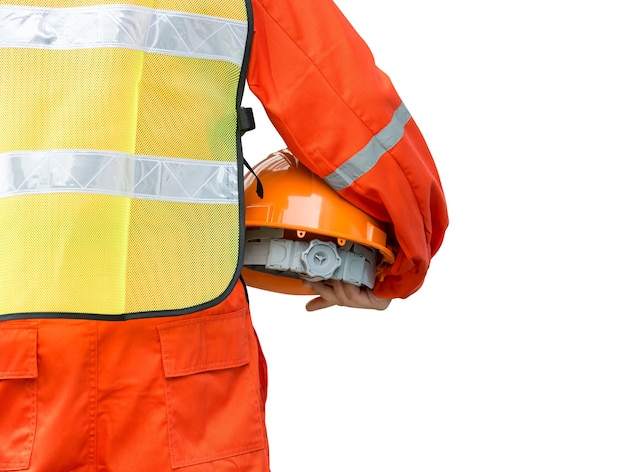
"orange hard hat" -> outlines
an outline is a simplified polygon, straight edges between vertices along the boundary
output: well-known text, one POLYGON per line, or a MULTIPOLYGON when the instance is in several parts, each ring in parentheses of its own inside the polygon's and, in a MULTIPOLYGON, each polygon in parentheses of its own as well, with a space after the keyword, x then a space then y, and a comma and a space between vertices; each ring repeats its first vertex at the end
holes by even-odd
POLYGON ((384 264, 393 264, 394 254, 387 246, 387 236, 384 224, 356 207, 342 197, 320 178, 303 165, 289 150, 283 150, 271 154, 257 165, 245 176, 244 185, 246 238, 244 256, 243 278, 248 286, 286 294, 314 294, 301 283, 305 280, 318 280, 337 279, 372 288, 384 264), (264 196, 260 196, 256 189, 259 180, 262 185, 264 196))

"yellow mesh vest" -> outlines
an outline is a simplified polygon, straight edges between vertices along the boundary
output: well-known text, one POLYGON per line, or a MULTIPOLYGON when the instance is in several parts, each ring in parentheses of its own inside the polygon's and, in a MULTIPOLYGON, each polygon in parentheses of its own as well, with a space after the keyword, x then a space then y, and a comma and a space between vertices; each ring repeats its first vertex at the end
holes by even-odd
POLYGON ((56 316, 107 319, 183 314, 215 304, 230 292, 239 274, 241 215, 240 195, 241 151, 237 121, 250 37, 249 0, 217 1, 132 1, 128 2, 53 0, 42 2, 0 1, 0 262, 0 319, 56 316))

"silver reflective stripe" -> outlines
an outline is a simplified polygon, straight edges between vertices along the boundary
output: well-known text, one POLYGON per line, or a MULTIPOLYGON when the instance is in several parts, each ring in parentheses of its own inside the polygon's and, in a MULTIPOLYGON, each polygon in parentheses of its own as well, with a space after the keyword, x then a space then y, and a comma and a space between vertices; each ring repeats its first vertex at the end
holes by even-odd
POLYGON ((11 47, 53 49, 70 49, 112 47, 127 48, 148 52, 207 59, 216 59, 242 65, 248 25, 244 22, 202 15, 163 10, 156 10, 137 6, 123 5, 102 5, 94 7, 64 8, 41 8, 10 6, 0 6, 0 47, 11 47))
POLYGON ((402 103, 395 111, 390 123, 371 139, 367 145, 343 164, 334 172, 328 175, 325 180, 334 190, 339 191, 349 186, 356 180, 365 174, 375 166, 378 161, 385 153, 399 142, 404 133, 404 128, 407 122, 412 118, 406 106, 402 103))
POLYGON ((73 193, 84 193, 123 196, 143 199, 193 203, 238 204, 238 181, 237 164, 231 163, 158 157, 101 151, 67 150, 16 152, 0 154, 0 198, 26 194, 73 193))

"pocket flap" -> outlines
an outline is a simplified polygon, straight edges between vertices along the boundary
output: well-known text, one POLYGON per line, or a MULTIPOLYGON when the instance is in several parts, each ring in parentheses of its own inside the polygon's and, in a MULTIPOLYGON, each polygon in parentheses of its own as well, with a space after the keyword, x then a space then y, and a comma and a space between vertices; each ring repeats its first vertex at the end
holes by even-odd
POLYGON ((0 380, 35 378, 38 376, 37 360, 37 325, 34 323, 21 323, 2 326, 0 323, 0 380))
POLYGON ((178 377, 206 371, 230 368, 244 365, 249 362, 247 331, 245 321, 246 309, 222 315, 215 315, 163 324, 158 327, 161 345, 164 371, 166 377, 178 377))

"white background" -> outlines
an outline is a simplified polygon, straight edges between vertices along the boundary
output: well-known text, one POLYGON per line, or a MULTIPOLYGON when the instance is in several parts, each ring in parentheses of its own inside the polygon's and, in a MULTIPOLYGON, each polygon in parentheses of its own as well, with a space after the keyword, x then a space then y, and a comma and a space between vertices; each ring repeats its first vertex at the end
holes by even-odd
MULTIPOLYGON (((435 257, 423 288, 409 300, 395 301, 385 313, 339 308, 313 313, 304 312, 305 297, 278 295, 251 289, 253 318, 269 364, 268 428, 273 472, 418 471, 479 471, 483 472, 626 471, 626 250, 625 212, 626 104, 626 17, 618 1, 478 1, 338 0, 338 5, 369 44, 380 68, 387 72, 425 136, 437 164, 447 197, 451 224, 440 252, 435 257)), ((245 155, 253 164, 284 145, 249 91, 243 103, 256 109, 257 130, 244 136, 245 155)))

